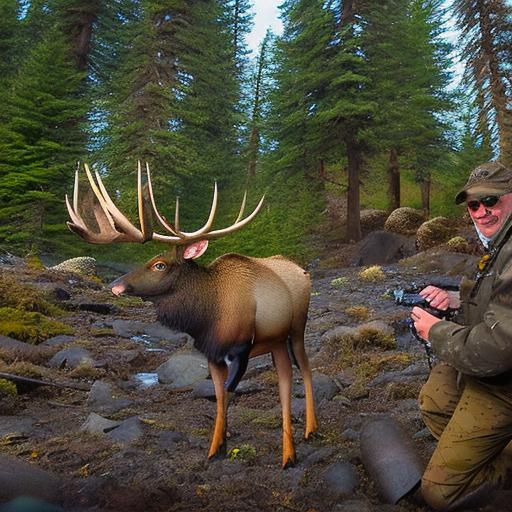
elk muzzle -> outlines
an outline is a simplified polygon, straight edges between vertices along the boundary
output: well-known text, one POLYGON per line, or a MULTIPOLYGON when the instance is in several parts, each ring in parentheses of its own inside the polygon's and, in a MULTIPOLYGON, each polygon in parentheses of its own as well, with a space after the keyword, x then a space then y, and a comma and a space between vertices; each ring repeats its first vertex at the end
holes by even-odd
POLYGON ((132 287, 124 281, 122 277, 121 277, 109 284, 109 287, 114 295, 119 296, 123 294, 128 294, 132 291, 132 287))

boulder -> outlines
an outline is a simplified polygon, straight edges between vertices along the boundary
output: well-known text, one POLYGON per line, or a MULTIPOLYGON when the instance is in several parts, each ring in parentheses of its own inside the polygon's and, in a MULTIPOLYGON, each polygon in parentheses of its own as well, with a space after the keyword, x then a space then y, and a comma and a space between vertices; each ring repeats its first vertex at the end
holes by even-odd
POLYGON ((384 230, 403 235, 414 235, 421 224, 424 222, 425 218, 424 214, 421 210, 409 207, 402 207, 391 212, 384 225, 384 230))
POLYGON ((87 276, 95 275, 96 271, 96 262, 95 258, 89 257, 77 257, 70 259, 66 260, 57 265, 50 267, 50 271, 51 270, 62 272, 69 272, 87 276))
POLYGON ((206 358, 199 353, 189 352, 183 352, 172 356, 164 363, 157 368, 159 382, 169 385, 172 389, 191 386, 207 378, 209 373, 208 364, 206 358))
POLYGON ((388 212, 384 210, 374 209, 364 209, 360 211, 360 218, 361 228, 363 232, 369 232, 383 229, 386 220, 388 216, 388 212))
POLYGON ((424 251, 428 249, 445 243, 455 235, 455 229, 452 222, 448 219, 446 217, 438 216, 422 223, 419 227, 416 233, 416 245, 419 251, 424 251))
POLYGON ((399 234, 388 231, 375 231, 368 234, 361 242, 351 263, 357 266, 365 266, 381 264, 387 264, 399 261, 402 258, 410 256, 416 252, 412 238, 399 234))
POLYGON ((63 482, 60 477, 37 466, 0 453, 0 502, 13 499, 22 496, 27 496, 52 502, 57 501, 61 495, 61 489, 63 482))
POLYGON ((351 464, 347 462, 338 462, 328 466, 323 473, 323 481, 329 493, 336 496, 346 496, 352 494, 359 483, 359 480, 356 468, 351 464))
POLYGON ((82 347, 78 346, 70 346, 59 351, 51 358, 48 364, 51 367, 55 367, 60 368, 64 367, 71 368, 76 368, 82 365, 87 364, 94 367, 96 364, 89 351, 82 347))

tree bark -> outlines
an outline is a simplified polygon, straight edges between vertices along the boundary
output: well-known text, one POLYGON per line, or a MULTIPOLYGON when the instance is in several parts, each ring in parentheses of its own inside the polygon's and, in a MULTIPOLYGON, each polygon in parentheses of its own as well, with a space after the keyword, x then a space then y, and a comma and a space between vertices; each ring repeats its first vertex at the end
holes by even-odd
POLYGON ((389 207, 392 211, 400 207, 400 171, 398 157, 398 151, 394 147, 389 150, 388 171, 388 197, 389 207))
POLYGON ((479 15, 482 52, 485 60, 488 64, 488 70, 492 105, 496 113, 496 121, 498 128, 500 159, 505 165, 512 165, 512 110, 508 105, 508 100, 505 85, 496 52, 493 35, 493 29, 489 11, 484 0, 479 0, 477 4, 479 15))
POLYGON ((430 176, 425 176, 420 183, 421 196, 422 208, 425 214, 425 217, 428 217, 430 213, 430 201, 431 181, 430 176))
POLYGON ((361 152, 353 139, 346 142, 348 163, 348 179, 347 202, 347 238, 351 241, 359 241, 361 238, 360 211, 360 180, 361 152))

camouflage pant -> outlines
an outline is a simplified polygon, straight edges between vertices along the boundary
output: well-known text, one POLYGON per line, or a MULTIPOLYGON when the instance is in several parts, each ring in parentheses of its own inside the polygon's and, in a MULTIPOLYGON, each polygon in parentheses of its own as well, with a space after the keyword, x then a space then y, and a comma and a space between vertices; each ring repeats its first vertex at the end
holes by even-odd
POLYGON ((457 385, 457 373, 451 366, 439 364, 434 367, 428 380, 422 389, 419 398, 421 412, 425 423, 439 442, 422 478, 422 493, 425 500, 435 509, 445 511, 452 510, 464 505, 468 496, 482 494, 503 482, 507 473, 512 467, 512 443, 507 446, 512 439, 512 392, 506 393, 484 385, 470 378, 457 385))

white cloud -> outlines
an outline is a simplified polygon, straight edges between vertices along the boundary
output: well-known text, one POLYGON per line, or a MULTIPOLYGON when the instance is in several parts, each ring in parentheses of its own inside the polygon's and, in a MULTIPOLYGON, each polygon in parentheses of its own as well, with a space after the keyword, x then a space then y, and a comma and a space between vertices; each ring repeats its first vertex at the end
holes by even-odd
POLYGON ((255 16, 254 19, 254 27, 247 39, 249 47, 255 52, 257 51, 260 43, 265 35, 266 31, 270 27, 276 35, 282 33, 282 24, 278 17, 280 13, 278 6, 281 2, 281 0, 253 0, 255 16))

